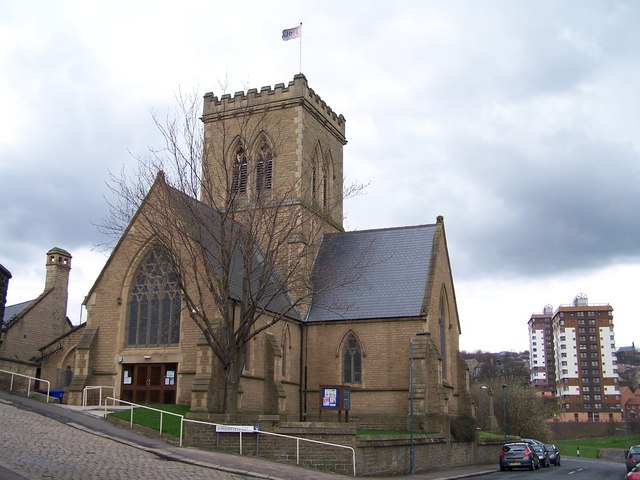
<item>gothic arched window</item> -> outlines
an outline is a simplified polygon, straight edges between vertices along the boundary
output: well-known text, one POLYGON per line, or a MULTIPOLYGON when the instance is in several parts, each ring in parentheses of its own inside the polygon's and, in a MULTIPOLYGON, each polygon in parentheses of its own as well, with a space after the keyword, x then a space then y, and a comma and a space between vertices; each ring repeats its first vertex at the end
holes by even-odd
POLYGON ((289 368, 290 356, 289 351, 291 348, 291 336, 290 331, 288 326, 284 329, 281 347, 282 351, 281 370, 281 374, 283 378, 288 378, 289 374, 289 368))
POLYGON ((256 191, 259 192, 266 190, 270 190, 272 187, 273 164, 272 153, 266 141, 263 141, 258 152, 258 156, 256 166, 256 191))
POLYGON ((246 193, 247 188, 248 166, 247 159, 244 148, 241 145, 236 148, 231 189, 231 193, 235 195, 239 193, 242 194, 246 193))
POLYGON ((317 169, 317 164, 314 159, 313 165, 312 163, 311 178, 311 184, 312 200, 314 203, 317 199, 317 178, 318 174, 317 169))
POLYGON ((135 275, 129 299, 127 338, 127 346, 150 346, 177 345, 179 341, 181 300, 177 277, 171 265, 169 258, 158 249, 153 249, 139 267, 135 275))
POLYGON ((446 292, 443 290, 440 297, 439 312, 440 351, 442 360, 441 365, 441 374, 444 381, 447 377, 447 327, 449 322, 447 313, 446 296, 446 292))
POLYGON ((342 354, 343 358, 343 384, 360 384, 362 380, 361 349, 357 337, 352 333, 347 336, 344 342, 343 350, 342 354))
POLYGON ((328 169, 326 163, 323 165, 322 176, 322 206, 324 210, 326 210, 328 206, 328 169))
POLYGON ((311 172, 310 170, 311 178, 311 197, 312 203, 317 204, 319 201, 320 193, 321 193, 320 189, 322 186, 322 170, 323 170, 321 166, 322 152, 319 145, 316 145, 315 151, 311 160, 311 172))

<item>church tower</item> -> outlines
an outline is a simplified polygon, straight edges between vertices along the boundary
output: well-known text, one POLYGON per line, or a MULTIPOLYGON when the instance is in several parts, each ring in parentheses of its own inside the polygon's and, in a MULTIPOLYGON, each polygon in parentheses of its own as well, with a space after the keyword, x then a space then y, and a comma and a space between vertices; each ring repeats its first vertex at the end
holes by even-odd
POLYGON ((300 210, 300 231, 289 240, 293 242, 316 243, 323 233, 343 231, 343 147, 346 143, 344 117, 335 113, 308 85, 306 77, 298 73, 288 85, 278 84, 273 89, 269 86, 217 97, 211 93, 205 94, 203 112, 205 147, 203 171, 207 192, 217 192, 213 195, 203 193, 201 200, 221 210, 231 203, 235 211, 269 208, 276 204, 300 210))

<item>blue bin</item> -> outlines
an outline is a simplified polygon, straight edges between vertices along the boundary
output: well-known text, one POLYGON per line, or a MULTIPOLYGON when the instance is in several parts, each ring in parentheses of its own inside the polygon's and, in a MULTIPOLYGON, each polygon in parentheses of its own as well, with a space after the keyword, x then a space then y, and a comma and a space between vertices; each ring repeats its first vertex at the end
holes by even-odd
POLYGON ((55 398, 57 399, 62 403, 64 392, 64 390, 51 390, 50 392, 50 396, 55 398))

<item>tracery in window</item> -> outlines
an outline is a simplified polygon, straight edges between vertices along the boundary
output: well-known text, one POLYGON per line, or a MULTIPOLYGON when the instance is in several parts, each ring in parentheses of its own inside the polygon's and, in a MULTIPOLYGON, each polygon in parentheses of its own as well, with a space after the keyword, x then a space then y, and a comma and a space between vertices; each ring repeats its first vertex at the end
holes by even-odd
POLYGON ((359 384, 362 382, 361 353, 361 349, 357 337, 351 332, 344 341, 342 354, 343 358, 343 384, 359 384))
POLYGON ((177 282, 177 277, 167 256, 158 249, 153 249, 139 267, 134 279, 129 299, 127 341, 128 346, 148 346, 175 345, 179 344, 180 320, 180 309, 181 303, 179 286, 177 282))

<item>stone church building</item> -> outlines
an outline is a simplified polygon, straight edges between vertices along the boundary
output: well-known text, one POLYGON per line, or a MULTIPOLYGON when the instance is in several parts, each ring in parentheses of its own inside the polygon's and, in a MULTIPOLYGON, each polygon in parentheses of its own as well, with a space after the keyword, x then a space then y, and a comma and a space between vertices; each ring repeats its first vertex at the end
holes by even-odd
MULTIPOLYGON (((344 117, 335 113, 299 74, 290 82, 220 97, 205 94, 202 115, 205 149, 202 176, 215 187, 209 191, 233 194, 233 209, 249 222, 257 209, 273 209, 273 199, 286 193, 282 218, 295 211, 297 223, 287 236, 288 262, 299 252, 306 252, 301 262, 307 282, 296 283, 277 267, 267 281, 286 285, 260 307, 261 316, 254 329, 278 321, 251 339, 243 352, 245 363, 238 388, 236 411, 247 419, 266 414, 290 421, 336 421, 339 413, 323 401, 336 385, 349 393, 349 419, 361 425, 381 425, 407 428, 410 410, 418 430, 448 432, 449 417, 473 413, 468 388, 468 369, 459 354, 460 326, 443 219, 417 226, 346 232, 343 228, 343 147, 346 143, 344 117)), ((157 204, 188 205, 188 210, 177 208, 172 219, 176 229, 207 230, 211 244, 220 239, 218 220, 224 210, 222 200, 204 192, 197 199, 173 188, 160 173, 85 299, 87 324, 43 348, 43 377, 72 365, 73 380, 65 392, 65 402, 79 404, 85 386, 111 386, 118 397, 129 401, 190 404, 193 410, 222 412, 221 365, 194 319, 206 313, 215 318, 215 311, 199 312, 185 308, 186 297, 176 284, 183 271, 176 271, 156 243, 158 235, 141 235, 157 204), (192 216, 194 211, 206 218, 205 226, 197 225, 192 216)), ((265 281, 245 277, 240 269, 230 274, 232 301, 242 302, 242 284, 265 281)), ((256 238, 258 256, 268 248, 269 237, 256 238)), ((195 276, 203 275, 203 266, 193 262, 195 276)))
POLYGON ((0 338, 0 359, 16 362, 39 362, 41 358, 40 347, 54 339, 65 335, 74 328, 67 315, 69 273, 71 268, 71 254, 62 248, 55 247, 46 252, 45 275, 45 283, 43 291, 37 298, 4 307, 10 273, 3 267, 5 280, 4 285, 0 285, 3 291, 0 297, 2 328, 0 338))

